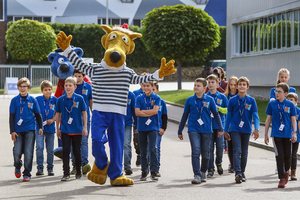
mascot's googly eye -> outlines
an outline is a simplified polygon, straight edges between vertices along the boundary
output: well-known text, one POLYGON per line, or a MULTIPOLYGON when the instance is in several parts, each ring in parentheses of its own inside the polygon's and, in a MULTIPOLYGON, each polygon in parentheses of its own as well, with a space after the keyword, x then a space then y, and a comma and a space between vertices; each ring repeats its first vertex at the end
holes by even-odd
POLYGON ((128 43, 128 41, 127 37, 123 36, 122 38, 124 42, 128 43))
POLYGON ((117 36, 114 34, 110 36, 110 39, 115 39, 117 36))
POLYGON ((64 60, 63 58, 59 58, 58 61, 59 64, 61 64, 65 61, 64 60))

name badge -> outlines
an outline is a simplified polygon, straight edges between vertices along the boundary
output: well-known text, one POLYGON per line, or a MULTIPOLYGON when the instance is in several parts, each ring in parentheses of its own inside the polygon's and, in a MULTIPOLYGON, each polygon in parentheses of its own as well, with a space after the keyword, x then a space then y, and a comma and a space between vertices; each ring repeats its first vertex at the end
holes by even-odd
POLYGON ((198 120, 197 120, 200 125, 203 125, 204 123, 200 117, 198 120))
POLYGON ((214 118, 214 116, 212 112, 211 114, 211 118, 214 118))
POLYGON ((68 121, 68 124, 72 124, 73 118, 70 117, 68 121))
POLYGON ((17 123, 17 125, 21 126, 23 121, 23 119, 20 119, 17 123))
POLYGON ((244 124, 244 122, 242 120, 239 125, 240 128, 242 128, 244 124))
POLYGON ((145 123, 147 126, 151 124, 150 123, 153 121, 150 119, 148 119, 145 123))
POLYGON ((43 121, 43 126, 46 126, 47 125, 47 121, 43 121))
POLYGON ((280 131, 283 131, 285 125, 283 124, 281 124, 279 128, 280 131))

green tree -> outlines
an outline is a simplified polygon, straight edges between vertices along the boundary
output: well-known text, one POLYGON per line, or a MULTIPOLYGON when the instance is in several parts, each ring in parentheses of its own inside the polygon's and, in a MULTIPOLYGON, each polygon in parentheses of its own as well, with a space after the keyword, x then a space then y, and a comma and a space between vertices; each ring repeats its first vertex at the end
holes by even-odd
POLYGON ((181 89, 181 60, 204 59, 210 51, 217 47, 220 40, 220 33, 218 24, 214 21, 212 17, 202 10, 191 6, 179 4, 174 6, 164 6, 160 8, 156 8, 148 13, 146 18, 142 20, 143 27, 141 31, 143 35, 142 40, 147 48, 156 58, 166 57, 167 60, 172 59, 176 59, 178 62, 177 73, 178 71, 178 89, 181 89))
POLYGON ((31 64, 32 60, 40 61, 48 56, 49 53, 56 49, 56 41, 55 43, 56 36, 52 27, 43 23, 36 21, 26 19, 20 20, 12 23, 7 31, 5 36, 6 40, 7 49, 9 53, 13 59, 22 60, 28 60, 28 77, 31 82, 31 64))

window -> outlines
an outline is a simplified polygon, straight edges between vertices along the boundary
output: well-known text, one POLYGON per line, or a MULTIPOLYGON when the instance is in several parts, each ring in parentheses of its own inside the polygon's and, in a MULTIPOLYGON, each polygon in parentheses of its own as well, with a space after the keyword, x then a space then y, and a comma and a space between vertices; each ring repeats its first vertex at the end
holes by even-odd
POLYGON ((4 0, 0 0, 0 21, 6 20, 4 18, 4 0))
POLYGON ((133 19, 133 25, 141 27, 141 20, 139 19, 133 19))
POLYGON ((122 3, 133 3, 135 1, 133 0, 121 0, 122 3))
POLYGON ((8 16, 7 19, 8 23, 10 21, 14 21, 12 22, 17 21, 23 19, 38 20, 36 21, 43 22, 51 22, 51 17, 44 17, 28 16, 8 16))
POLYGON ((121 21, 120 25, 124 25, 122 24, 126 23, 128 24, 128 19, 121 19, 121 21))
POLYGON ((197 3, 195 4, 205 4, 206 5, 207 4, 209 0, 193 0, 197 3))
POLYGON ((112 25, 119 25, 120 24, 120 20, 118 19, 112 19, 112 25))
POLYGON ((300 25, 299 27, 300 19, 300 8, 298 10, 275 14, 257 19, 252 20, 244 22, 234 25, 235 31, 233 32, 235 36, 236 40, 233 46, 235 48, 233 56, 244 56, 256 54, 260 54, 293 50, 300 50, 300 25))

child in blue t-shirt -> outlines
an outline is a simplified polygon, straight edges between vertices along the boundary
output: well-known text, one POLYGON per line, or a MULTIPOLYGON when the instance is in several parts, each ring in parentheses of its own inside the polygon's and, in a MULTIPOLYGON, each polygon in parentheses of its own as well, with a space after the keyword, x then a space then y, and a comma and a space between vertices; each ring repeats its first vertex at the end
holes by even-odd
MULTIPOLYGON (((210 148, 210 158, 209 162, 207 178, 209 178, 213 177, 215 169, 214 168, 214 146, 216 146, 216 156, 215 163, 217 167, 217 171, 219 175, 223 174, 222 162, 224 146, 224 136, 218 137, 218 130, 219 128, 214 119, 212 121, 213 131, 211 143, 210 148)), ((208 87, 209 91, 208 91, 207 95, 213 97, 214 100, 221 119, 222 125, 224 127, 225 120, 225 116, 227 112, 228 101, 225 95, 217 91, 218 85, 218 77, 213 74, 211 75, 210 75, 206 78, 208 82, 208 87)), ((213 117, 212 113, 210 117, 213 117)))
POLYGON ((236 183, 241 183, 246 181, 245 170, 247 162, 249 141, 252 130, 252 119, 253 117, 255 129, 252 134, 255 140, 259 137, 259 120, 257 107, 255 99, 247 95, 247 91, 249 88, 249 81, 247 77, 242 76, 238 80, 238 89, 239 93, 235 96, 230 99, 228 105, 228 111, 224 130, 226 139, 228 140, 232 140, 233 150, 233 161, 235 172, 235 179, 236 183), (228 133, 229 127, 230 125, 230 136, 228 133))
POLYGON ((300 108, 297 107, 298 99, 298 95, 295 93, 288 93, 288 96, 287 94, 286 99, 292 101, 295 106, 297 114, 297 115, 296 119, 298 123, 297 124, 297 141, 294 143, 292 143, 291 167, 291 180, 297 180, 296 176, 297 160, 297 156, 298 148, 300 140, 299 127, 299 122, 300 108))
MULTIPOLYGON (((91 169, 88 159, 88 138, 89 136, 91 119, 90 114, 90 110, 92 110, 93 101, 92 98, 92 86, 88 83, 84 81, 85 75, 84 73, 78 70, 74 69, 73 76, 77 79, 77 83, 76 86, 75 93, 82 96, 86 105, 87 111, 87 128, 88 134, 85 138, 83 134, 82 136, 81 147, 81 158, 82 172, 83 174, 87 174, 91 169)), ((73 169, 72 168, 71 174, 76 174, 75 162, 75 158, 73 152, 73 150, 71 153, 73 169)))
POLYGON ((37 128, 36 133, 36 153, 37 171, 36 176, 44 175, 43 169, 44 169, 43 162, 44 164, 44 143, 46 144, 47 156, 47 166, 48 176, 54 176, 53 167, 54 167, 53 162, 54 156, 53 152, 54 146, 55 122, 56 120, 55 107, 57 100, 57 98, 51 95, 53 91, 52 83, 46 80, 41 83, 41 90, 44 95, 36 97, 39 106, 41 111, 43 124, 44 132, 43 136, 39 137, 38 138, 39 132, 37 128))
POLYGON ((265 127, 265 142, 268 146, 269 141, 268 130, 272 120, 272 126, 271 137, 273 137, 273 140, 277 166, 279 180, 278 188, 284 188, 288 181, 291 155, 291 139, 292 137, 292 142, 296 142, 297 138, 297 129, 296 120, 297 112, 294 104, 290 101, 286 100, 285 96, 287 95, 289 90, 289 86, 285 83, 279 83, 276 87, 275 94, 276 100, 270 101, 267 107, 266 113, 267 117, 265 127))
POLYGON ((87 138, 87 120, 86 105, 82 96, 78 95, 74 93, 77 81, 75 77, 68 77, 65 81, 65 95, 61 96, 58 100, 56 106, 57 117, 56 120, 57 138, 62 139, 63 147, 63 168, 64 174, 61 181, 68 181, 70 174, 69 157, 71 145, 72 144, 74 156, 75 156, 76 179, 82 178, 81 167, 81 145, 82 135, 87 138), (59 123, 61 119, 61 124, 59 123))
POLYGON ((218 111, 213 98, 209 96, 204 93, 207 85, 207 81, 203 78, 196 78, 194 85, 194 90, 195 94, 187 99, 184 108, 184 112, 178 128, 178 139, 183 140, 182 130, 183 130, 188 118, 188 131, 190 142, 192 149, 192 164, 194 175, 194 179, 190 182, 193 184, 199 184, 202 182, 206 182, 206 172, 208 168, 210 145, 213 131, 212 128, 212 119, 211 114, 212 112, 218 126, 218 137, 221 137, 223 134, 223 128, 218 111), (201 172, 200 170, 200 153, 202 158, 201 172))
POLYGON ((127 104, 127 112, 125 118, 125 123, 124 142, 124 170, 126 175, 131 175, 133 172, 131 166, 132 153, 131 142, 132 135, 133 123, 134 119, 136 119, 135 114, 135 96, 133 92, 129 91, 128 95, 127 104))
POLYGON ((35 98, 29 95, 28 92, 30 88, 30 82, 25 76, 18 81, 17 86, 19 91, 19 95, 13 98, 11 101, 9 109, 10 114, 9 118, 10 132, 12 140, 14 141, 13 154, 15 170, 15 176, 20 179, 21 173, 22 162, 21 157, 24 153, 24 161, 23 182, 30 181, 31 177, 31 173, 32 167, 35 138, 36 120, 39 128, 39 133, 38 137, 42 137, 43 133, 42 118, 40 113, 40 109, 37 102, 35 98))
POLYGON ((143 83, 142 86, 144 93, 140 95, 136 98, 135 113, 137 117, 137 127, 139 144, 141 155, 141 168, 142 174, 140 180, 145 181, 147 180, 148 168, 148 162, 149 164, 148 157, 150 160, 150 164, 151 180, 158 180, 156 174, 158 170, 158 161, 156 151, 156 143, 157 135, 159 131, 159 123, 158 112, 161 101, 160 97, 152 92, 153 83, 143 83), (147 155, 148 149, 148 144, 149 146, 150 155, 147 155))
MULTIPOLYGON (((158 112, 159 120, 159 128, 160 128, 158 133, 156 142, 156 146, 158 161, 158 170, 156 175, 159 177, 162 175, 159 172, 160 167, 161 147, 161 143, 162 137, 164 134, 167 128, 168 117, 167 114, 167 108, 166 103, 162 98, 161 100, 161 104, 158 112)), ((156 94, 160 93, 159 92, 159 86, 157 82, 155 82, 153 86, 153 92, 156 94)))

